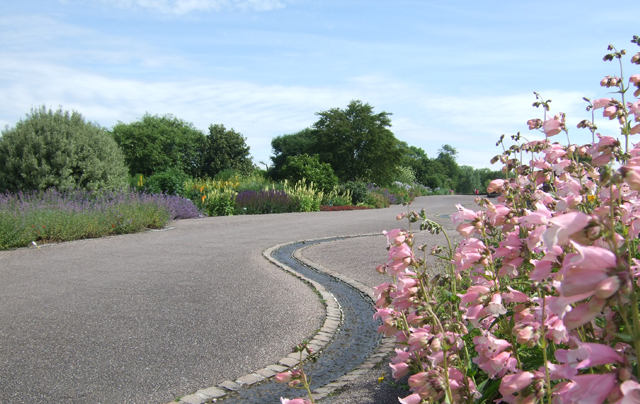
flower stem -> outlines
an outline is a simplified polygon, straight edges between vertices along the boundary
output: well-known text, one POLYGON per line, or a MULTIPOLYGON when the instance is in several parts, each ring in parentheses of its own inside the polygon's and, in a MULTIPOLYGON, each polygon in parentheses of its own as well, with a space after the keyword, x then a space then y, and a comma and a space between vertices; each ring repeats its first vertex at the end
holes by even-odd
POLYGON ((551 388, 550 375, 548 366, 547 349, 547 342, 545 330, 544 326, 545 322, 546 297, 543 290, 542 295, 542 320, 541 329, 542 333, 541 338, 541 345, 542 349, 543 359, 545 370, 545 379, 547 398, 548 403, 551 403, 551 388))

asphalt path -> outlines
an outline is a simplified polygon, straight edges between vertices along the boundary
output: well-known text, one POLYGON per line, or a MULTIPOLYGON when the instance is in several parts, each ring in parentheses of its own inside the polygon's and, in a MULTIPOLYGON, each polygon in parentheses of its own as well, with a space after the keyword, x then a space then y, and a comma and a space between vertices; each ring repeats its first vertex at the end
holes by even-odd
MULTIPOLYGON (((395 206, 386 209, 339 212, 322 212, 205 218, 175 221, 167 230, 72 242, 42 247, 0 252, 0 403, 164 403, 227 380, 232 380, 270 364, 289 354, 295 344, 313 335, 322 323, 324 311, 315 293, 299 281, 266 261, 262 255, 264 249, 280 243, 325 237, 378 232, 400 226, 394 217, 407 208, 395 206)), ((454 203, 472 204, 473 196, 418 197, 411 208, 418 210, 424 207, 430 216, 455 212, 454 203)), ((371 254, 384 254, 384 246, 368 243, 371 254)), ((371 265, 357 260, 360 250, 351 264, 361 270, 371 265)), ((340 251, 343 260, 350 260, 350 250, 340 251)))

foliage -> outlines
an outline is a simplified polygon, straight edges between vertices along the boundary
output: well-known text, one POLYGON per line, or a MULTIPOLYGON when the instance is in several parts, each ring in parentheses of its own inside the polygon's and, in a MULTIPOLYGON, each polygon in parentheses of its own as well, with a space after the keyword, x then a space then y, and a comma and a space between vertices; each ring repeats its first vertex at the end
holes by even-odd
POLYGON ((243 176, 241 181, 236 189, 239 192, 247 190, 260 191, 271 187, 272 181, 266 178, 264 171, 260 171, 256 170, 250 174, 243 176))
POLYGON ((162 116, 145 114, 141 120, 127 124, 120 122, 112 128, 113 137, 124 152, 125 160, 131 174, 142 174, 147 177, 157 172, 161 172, 171 168, 177 168, 192 176, 200 175, 202 165, 201 150, 205 140, 204 134, 190 123, 179 119, 169 114, 162 116))
POLYGON ((156 173, 149 177, 144 184, 148 193, 166 193, 172 195, 178 195, 185 196, 185 185, 191 179, 188 175, 179 169, 175 168, 170 168, 164 171, 156 173))
POLYGON ((323 198, 323 192, 316 190, 312 184, 308 185, 302 181, 297 182, 292 186, 286 179, 283 183, 283 190, 289 195, 297 200, 300 205, 300 211, 305 212, 309 212, 318 211, 323 198))
POLYGON ((456 149, 449 145, 444 144, 439 151, 439 153, 436 159, 437 161, 443 169, 442 174, 446 175, 448 179, 446 186, 452 189, 456 189, 460 174, 460 169, 456 161, 457 152, 456 149))
POLYGON ((43 190, 53 187, 66 190, 79 189, 94 191, 101 189, 116 189, 126 185, 127 176, 122 153, 107 131, 95 124, 86 122, 82 115, 75 111, 70 113, 59 108, 56 112, 43 106, 37 109, 32 109, 25 119, 18 122, 14 128, 4 130, 0 139, 0 189, 16 192, 20 190, 43 190))
POLYGON ((37 191, 0 194, 0 250, 28 246, 33 242, 38 244, 73 240, 136 232, 149 228, 162 228, 170 220, 197 217, 198 211, 194 204, 182 197, 158 194, 152 195, 136 192, 126 191, 111 192, 61 191, 51 188, 45 191, 37 191))
POLYGON ((238 193, 235 200, 236 204, 235 208, 237 214, 263 214, 276 213, 297 212, 300 208, 300 203, 297 199, 291 198, 286 192, 271 189, 258 191, 249 190, 243 191, 238 193))
POLYGON ((348 181, 341 186, 345 191, 349 191, 352 196, 352 204, 356 205, 364 202, 369 192, 367 188, 367 184, 365 182, 357 181, 348 181))
POLYGON ((352 195, 350 190, 342 188, 336 186, 335 188, 328 193, 325 193, 323 199, 322 204, 330 206, 348 206, 352 205, 352 195))
POLYGON ((223 215, 233 215, 235 210, 235 196, 238 194, 236 190, 240 183, 239 177, 235 177, 227 181, 207 180, 189 180, 185 185, 185 196, 195 203, 198 208, 210 216, 223 215))
POLYGON ((397 166, 397 174, 393 180, 405 184, 412 184, 416 183, 416 176, 413 168, 406 166, 397 166))
POLYGON ((284 178, 290 181, 295 182, 303 181, 307 184, 314 184, 317 189, 326 193, 329 192, 338 185, 338 179, 335 175, 333 170, 329 164, 320 162, 318 155, 310 156, 306 154, 295 156, 288 156, 286 162, 282 169, 281 174, 284 178))
POLYGON ((389 207, 390 203, 388 197, 383 194, 379 192, 369 192, 363 203, 366 206, 372 207, 377 209, 389 207))
POLYGON ((330 164, 341 181, 353 181, 358 180, 383 184, 391 182, 395 175, 396 165, 401 156, 400 152, 397 146, 398 141, 388 128, 391 126, 390 113, 384 112, 374 114, 371 106, 360 101, 352 101, 345 110, 336 108, 316 113, 320 118, 313 125, 313 133, 314 137, 313 154, 320 154, 320 160, 330 164))
POLYGON ((250 148, 246 144, 246 139, 239 133, 232 129, 227 129, 221 124, 209 125, 209 133, 206 137, 201 153, 202 165, 198 174, 199 177, 213 177, 220 172, 224 170, 234 170, 240 174, 245 174, 253 170, 253 164, 249 152, 250 148))
POLYGON ((203 208, 209 216, 230 216, 234 214, 236 205, 235 204, 235 200, 237 192, 229 188, 224 189, 214 189, 202 196, 203 208))
POLYGON ((280 172, 286 163, 288 157, 297 156, 304 154, 314 155, 313 146, 315 142, 311 128, 306 128, 296 133, 274 137, 271 144, 274 155, 271 158, 273 164, 269 170, 269 174, 271 178, 278 180, 285 179, 280 172))
POLYGON ((220 171, 213 176, 213 179, 217 181, 239 181, 242 175, 241 173, 234 169, 229 168, 221 171, 220 171))
POLYGON ((469 166, 464 165, 460 166, 459 173, 460 174, 458 183, 456 189, 457 192, 467 194, 473 194, 475 190, 482 190, 482 183, 479 171, 469 166))

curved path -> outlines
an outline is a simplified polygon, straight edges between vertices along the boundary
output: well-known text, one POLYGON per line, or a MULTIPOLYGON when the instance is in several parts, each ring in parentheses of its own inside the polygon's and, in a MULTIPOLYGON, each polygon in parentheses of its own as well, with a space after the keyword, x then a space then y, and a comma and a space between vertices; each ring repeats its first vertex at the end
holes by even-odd
MULTIPOLYGON (((324 310, 313 290, 262 258, 262 251, 274 245, 291 241, 360 233, 372 233, 399 226, 394 217, 405 209, 397 206, 388 209, 344 212, 324 212, 208 218, 174 222, 170 230, 67 243, 0 253, 0 403, 165 403, 225 380, 232 380, 275 362, 290 353, 295 344, 314 335, 323 322, 324 310)), ((446 196, 418 198, 412 208, 427 208, 428 213, 452 213, 456 202, 471 205, 473 197, 446 196)), ((385 261, 383 245, 369 245, 369 257, 377 254, 385 261)), ((355 259, 351 264, 362 272, 371 266, 355 259)), ((341 251, 342 259, 350 260, 351 251, 341 251)))

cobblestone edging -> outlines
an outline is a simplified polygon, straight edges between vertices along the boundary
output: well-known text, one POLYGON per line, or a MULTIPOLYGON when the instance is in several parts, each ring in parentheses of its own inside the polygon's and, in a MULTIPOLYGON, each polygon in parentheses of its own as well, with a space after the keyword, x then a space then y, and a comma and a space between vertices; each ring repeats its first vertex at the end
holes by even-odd
MULTIPOLYGON (((273 364, 243 376, 234 381, 228 380, 211 387, 199 390, 193 394, 181 397, 178 402, 182 404, 202 404, 214 402, 246 386, 250 386, 268 379, 297 365, 299 360, 299 353, 292 353, 273 364)), ((315 336, 309 342, 309 347, 315 352, 320 352, 333 338, 342 323, 342 312, 339 304, 333 295, 326 290, 322 285, 299 274, 288 266, 281 263, 271 256, 272 252, 287 245, 298 243, 299 241, 275 245, 263 251, 263 256, 273 264, 288 272, 314 288, 325 302, 325 320, 323 326, 315 336)), ((395 347, 393 338, 385 337, 374 353, 370 355, 364 362, 351 371, 322 387, 315 389, 312 393, 314 400, 318 401, 337 391, 356 379, 381 362, 395 347)), ((344 275, 323 267, 303 257, 301 252, 307 247, 294 251, 294 258, 306 266, 340 280, 367 296, 373 301, 373 288, 352 279, 344 275)), ((370 236, 376 236, 380 233, 372 233, 347 236, 329 237, 309 240, 305 241, 317 241, 370 236)))

